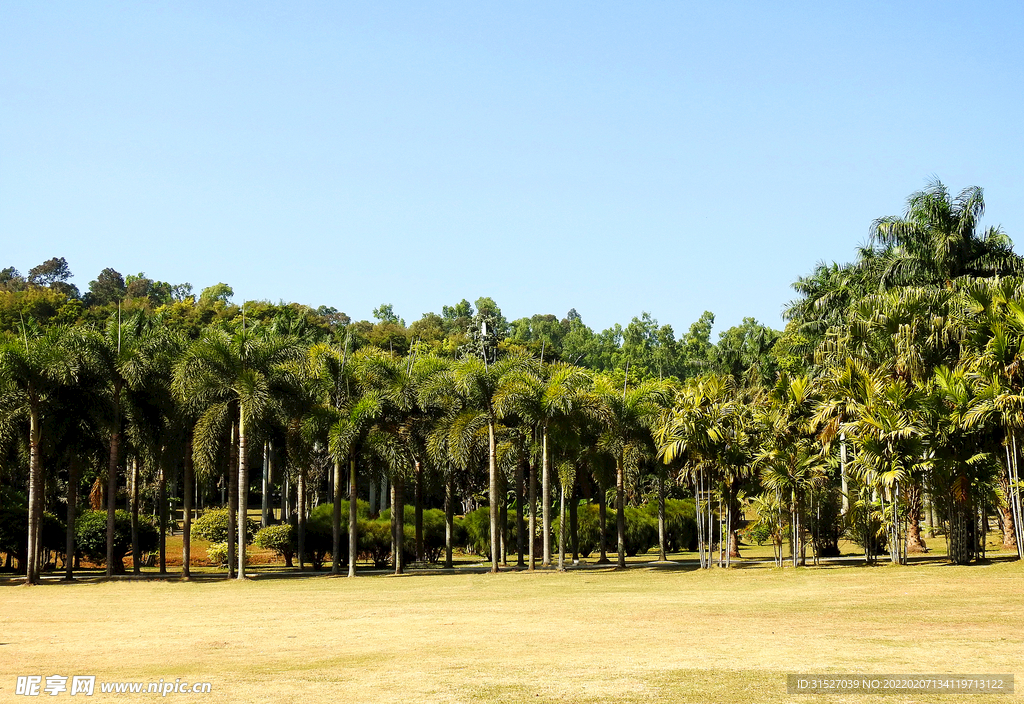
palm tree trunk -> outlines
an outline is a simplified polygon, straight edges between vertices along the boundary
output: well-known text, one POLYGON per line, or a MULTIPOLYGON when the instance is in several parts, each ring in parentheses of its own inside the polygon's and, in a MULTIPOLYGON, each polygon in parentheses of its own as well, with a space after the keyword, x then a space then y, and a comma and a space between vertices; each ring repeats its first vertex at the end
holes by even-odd
POLYGON ((1011 486, 1008 478, 1008 474, 1005 473, 1000 476, 1000 487, 1005 498, 1000 508, 1003 537, 1003 550, 1016 550, 1017 546, 1016 531, 1016 523, 1014 519, 1013 500, 1011 486))
POLYGON ((842 505, 842 512, 845 516, 849 511, 848 487, 847 470, 847 449, 845 432, 840 435, 840 457, 841 479, 842 505))
POLYGON ((625 473, 623 452, 621 451, 617 454, 616 482, 617 494, 616 498, 617 516, 617 523, 618 551, 617 566, 620 568, 625 568, 625 525, 625 473))
POLYGON ((543 543, 542 567, 549 567, 551 563, 550 544, 551 525, 550 520, 550 458, 548 450, 548 429, 546 424, 542 432, 542 536, 543 543))
POLYGON ((106 576, 110 577, 115 573, 114 554, 115 512, 116 508, 117 470, 119 462, 121 435, 121 412, 120 403, 121 381, 115 381, 113 396, 114 416, 113 430, 110 437, 107 483, 107 525, 106 548, 106 576))
POLYGON ((607 552, 606 538, 607 500, 606 492, 603 487, 598 486, 599 524, 599 559, 597 564, 605 564, 609 563, 607 552))
POLYGON ((1010 500, 1014 526, 1018 559, 1024 558, 1024 518, 1022 508, 1020 489, 1020 476, 1018 470, 1016 432, 1011 432, 1012 462, 1008 463, 1008 471, 1012 472, 1010 478, 1010 500))
POLYGON ((240 408, 238 443, 238 558, 237 579, 241 580, 245 579, 246 544, 247 540, 248 484, 248 452, 246 431, 245 414, 244 408, 240 408))
POLYGON ((40 546, 40 528, 42 520, 42 506, 41 495, 44 490, 44 481, 40 453, 40 424, 36 401, 35 392, 30 389, 30 457, 28 515, 28 531, 26 565, 26 584, 39 584, 41 571, 39 562, 40 546))
POLYGON ((454 476, 450 467, 446 477, 445 506, 445 521, 446 525, 445 548, 445 557, 444 568, 453 568, 453 559, 452 555, 454 526, 454 505, 455 501, 454 490, 454 476))
POLYGON ((572 563, 575 565, 579 564, 578 506, 579 500, 576 490, 576 486, 574 483, 573 492, 570 496, 569 507, 569 531, 572 554, 572 563))
POLYGON ((239 428, 237 418, 232 422, 231 435, 231 443, 229 447, 229 461, 227 470, 228 486, 227 496, 228 500, 228 524, 227 547, 228 578, 235 578, 235 565, 237 538, 238 482, 238 444, 239 428))
POLYGON ((665 517, 665 506, 664 483, 663 478, 659 473, 658 480, 658 520, 659 542, 659 560, 663 562, 667 560, 666 549, 665 517))
POLYGON ((927 547, 921 535, 920 519, 922 507, 922 492, 919 481, 911 481, 908 485, 906 495, 908 518, 907 540, 905 548, 907 553, 919 553, 927 552, 927 547))
MULTIPOLYGON (((341 552, 341 508, 342 486, 342 463, 340 458, 336 457, 334 463, 333 471, 332 540, 332 562, 331 575, 340 576, 341 552)), ((350 499, 350 505, 354 503, 350 499)))
POLYGON ((194 475, 193 456, 192 435, 190 431, 187 436, 183 464, 184 484, 182 548, 182 579, 190 579, 191 528, 193 504, 193 491, 194 475))
POLYGON ((508 506, 507 497, 507 482, 503 473, 499 473, 499 499, 500 503, 499 518, 499 526, 501 541, 501 559, 500 563, 502 567, 507 567, 508 541, 508 533, 507 510, 508 506))
POLYGON ((306 475, 307 471, 305 466, 300 466, 297 482, 296 513, 297 511, 297 530, 298 534, 297 543, 297 547, 300 570, 304 569, 305 553, 306 513, 306 475))
POLYGON ((77 454, 73 454, 69 461, 69 475, 68 482, 65 562, 65 581, 73 581, 74 558, 76 550, 75 539, 75 524, 77 515, 78 487, 80 479, 80 460, 77 454))
POLYGON ((515 487, 515 496, 516 512, 515 521, 517 537, 517 567, 523 567, 525 563, 525 529, 523 512, 524 484, 524 470, 522 462, 517 462, 516 466, 515 487))
POLYGON ((491 573, 497 573, 499 569, 499 528, 498 524, 499 514, 497 471, 494 420, 489 417, 488 422, 489 464, 490 539, 491 557, 491 573))
POLYGON ((264 443, 263 452, 263 467, 261 491, 261 528, 265 528, 269 525, 270 513, 270 487, 271 483, 270 470, 270 443, 268 441, 264 443))
POLYGON ((535 547, 536 539, 537 517, 537 499, 538 487, 536 462, 534 461, 533 465, 530 469, 529 486, 529 503, 530 507, 528 533, 529 531, 528 562, 528 570, 533 572, 536 568, 536 551, 535 547))
POLYGON ((392 517, 394 529, 394 574, 399 575, 403 574, 405 562, 404 551, 404 477, 399 473, 392 479, 392 517))
POLYGON ((790 539, 791 555, 791 561, 794 568, 799 566, 798 556, 799 548, 798 542, 799 540, 799 527, 797 511, 797 505, 796 490, 795 487, 791 490, 791 521, 792 527, 790 539))
POLYGON ((168 521, 166 484, 166 474, 161 451, 158 473, 158 496, 160 528, 159 551, 159 574, 163 575, 167 573, 166 566, 166 540, 168 521))
POLYGON ((350 455, 349 496, 349 545, 348 568, 348 577, 356 577, 356 560, 358 552, 358 518, 357 511, 358 507, 357 500, 357 468, 355 455, 350 455))
POLYGON ((141 572, 138 525, 139 515, 139 476, 138 459, 137 455, 133 455, 132 460, 131 483, 131 534, 133 569, 133 573, 137 575, 141 572))
POLYGON ((566 502, 564 482, 560 482, 560 501, 559 524, 559 542, 558 571, 565 572, 565 545, 566 523, 566 502))
POLYGON ((423 470, 420 461, 416 459, 415 464, 415 496, 414 519, 415 523, 414 527, 416 560, 421 563, 425 561, 423 535, 423 470))
POLYGON ((704 535, 705 529, 703 515, 703 511, 701 506, 702 486, 702 477, 703 473, 702 470, 697 472, 693 482, 695 486, 695 512, 696 516, 698 545, 699 559, 701 568, 705 568, 704 549, 704 535))

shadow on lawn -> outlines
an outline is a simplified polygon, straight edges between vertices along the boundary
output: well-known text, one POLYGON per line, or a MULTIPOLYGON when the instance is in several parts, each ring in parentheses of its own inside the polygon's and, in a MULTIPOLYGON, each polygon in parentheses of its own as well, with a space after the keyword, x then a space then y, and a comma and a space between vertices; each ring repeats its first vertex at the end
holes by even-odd
MULTIPOLYGON (((131 573, 108 578, 102 569, 76 570, 73 584, 91 584, 108 581, 129 582, 137 581, 148 582, 156 581, 175 582, 187 581, 204 583, 230 580, 225 571, 194 570, 188 580, 183 580, 179 572, 147 572, 137 575, 131 573)), ((464 561, 451 568, 420 564, 408 565, 403 575, 394 575, 391 568, 380 569, 368 566, 357 566, 357 577, 427 577, 490 574, 490 564, 473 561, 464 561)), ((667 561, 629 561, 624 571, 613 563, 599 564, 595 562, 566 565, 565 573, 582 572, 646 571, 651 572, 694 572, 701 569, 698 558, 684 558, 667 561)), ((257 569, 247 569, 247 579, 254 581, 308 579, 313 578, 335 578, 329 571, 292 568, 281 566, 261 566, 257 569)), ((804 564, 799 569, 826 570, 887 567, 890 563, 883 555, 867 563, 861 555, 845 555, 841 557, 820 559, 818 565, 804 564)), ((779 569, 772 559, 733 558, 729 569, 745 571, 761 569, 779 569)), ((908 556, 908 566, 953 566, 945 554, 929 553, 908 556)), ((971 563, 980 566, 1014 562, 1018 559, 1015 554, 989 556, 971 563)), ((24 574, 0 573, 0 587, 23 586, 24 574)), ((42 584, 66 584, 61 571, 43 573, 42 584)), ((526 567, 508 565, 500 568, 499 573, 529 573, 526 567)), ((558 574, 557 567, 539 567, 534 571, 538 574, 558 574)), ((793 569, 788 558, 781 569, 793 569)), ((347 577, 347 567, 336 578, 343 579, 347 577)), ((712 569, 723 569, 716 564, 712 569)))

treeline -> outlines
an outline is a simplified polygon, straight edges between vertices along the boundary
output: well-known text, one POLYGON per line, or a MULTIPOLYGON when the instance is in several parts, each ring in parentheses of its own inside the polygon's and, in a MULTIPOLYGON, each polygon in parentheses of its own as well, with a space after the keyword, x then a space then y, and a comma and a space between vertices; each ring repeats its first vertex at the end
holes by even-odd
MULTIPOLYGON (((781 334, 749 317, 711 342, 714 314, 706 312, 678 337, 671 325, 660 323, 645 311, 623 327, 619 324, 596 333, 573 308, 562 318, 549 313, 508 321, 495 301, 488 297, 442 306, 441 313, 427 312, 409 325, 386 303, 373 310, 374 320, 355 321, 334 307, 260 301, 235 304, 233 288, 220 282, 194 295, 192 285, 154 281, 141 273, 125 277, 111 268, 103 269, 83 295, 70 281, 72 274, 65 258, 53 258, 21 274, 14 266, 0 270, 0 331, 18 335, 24 325, 34 330, 50 325, 84 325, 101 328, 118 310, 125 316, 138 312, 158 316, 162 323, 196 340, 208 326, 231 330, 241 327, 242 318, 267 326, 274 332, 293 335, 309 343, 346 338, 352 350, 371 345, 403 356, 413 349, 454 358, 479 351, 484 342, 500 352, 525 351, 549 361, 567 361, 595 371, 624 370, 628 363, 636 376, 685 379, 711 371, 738 372, 754 363, 763 368, 764 379, 771 379, 781 362, 768 353, 781 334)), ((783 354, 782 366, 793 363, 783 354)))
POLYGON ((161 572, 169 503, 179 497, 185 516, 184 574, 188 574, 193 499, 227 504, 224 552, 231 570, 245 576, 246 522, 237 516, 259 492, 268 524, 268 498, 277 492, 295 527, 277 538, 294 541, 301 566, 309 554, 307 523, 317 503, 330 503, 332 570, 347 562, 350 576, 382 509, 391 506, 390 557, 397 572, 403 570, 406 502, 412 503, 413 557, 426 556, 422 512, 440 506, 445 516, 445 564, 451 564, 456 515, 483 506, 489 523, 483 543, 494 571, 512 555, 527 566, 551 564, 554 539, 560 564, 581 536, 579 513, 596 516, 599 556, 613 550, 624 567, 641 506, 656 507, 661 558, 665 558, 671 499, 690 499, 701 565, 727 564, 737 554, 742 513, 751 516, 749 534, 772 543, 782 565, 786 544, 793 565, 837 552, 840 539, 855 539, 869 561, 886 552, 895 564, 926 547, 921 522, 946 535, 950 560, 964 565, 983 555, 990 519, 996 517, 1007 548, 1022 547, 1017 432, 1024 422, 1020 348, 1024 335, 1024 266, 1002 230, 977 228, 984 206, 980 189, 970 187, 954 197, 938 182, 910 197, 905 215, 875 220, 870 241, 849 264, 822 265, 798 282, 784 332, 748 320, 711 342, 712 315, 706 313, 681 338, 646 315, 596 334, 573 312, 507 321, 491 298, 447 306, 408 325, 386 304, 374 311, 375 322, 354 321, 332 308, 258 302, 235 306, 225 283, 192 295, 187 284, 175 286, 105 270, 80 297, 62 259, 50 260, 23 276, 5 269, 0 366, 0 478, 5 510, 22 512, 26 532, 0 539, 0 548, 20 559, 30 581, 37 581, 53 542, 44 536, 45 512, 66 514, 64 554, 71 577, 79 507, 105 508, 108 575, 118 570, 117 506, 126 506, 139 556, 139 506, 148 497, 161 519, 161 572))

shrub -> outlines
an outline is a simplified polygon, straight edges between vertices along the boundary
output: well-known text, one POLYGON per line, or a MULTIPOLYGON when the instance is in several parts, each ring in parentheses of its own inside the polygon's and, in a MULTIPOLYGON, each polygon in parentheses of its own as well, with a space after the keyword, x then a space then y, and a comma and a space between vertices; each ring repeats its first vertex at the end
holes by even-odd
MULTIPOLYGON (((322 570, 327 555, 331 554, 333 547, 333 503, 318 505, 310 514, 306 522, 305 539, 305 557, 309 559, 314 570, 322 570)), ((347 560, 348 546, 348 522, 347 518, 348 502, 343 500, 341 508, 342 515, 341 526, 341 555, 337 556, 332 555, 332 559, 341 562, 347 560)))
MULTIPOLYGON (((671 552, 678 552, 684 550, 694 551, 697 547, 697 533, 695 503, 693 499, 677 499, 665 498, 665 529, 666 551, 671 552)), ((658 513, 658 501, 653 501, 645 505, 645 511, 653 520, 657 531, 658 513)), ((657 544, 657 533, 655 533, 655 544, 657 544)))
POLYGON ((297 547, 297 538, 295 526, 287 524, 268 526, 255 533, 254 544, 259 548, 274 550, 276 554, 284 558, 286 567, 293 567, 292 559, 297 547))
MULTIPOLYGON (((107 512, 100 510, 85 510, 78 516, 75 526, 77 551, 82 555, 95 563, 104 563, 106 558, 106 542, 107 512)), ((130 552, 132 546, 131 535, 131 515, 128 511, 118 510, 115 514, 115 525, 113 550, 115 562, 114 571, 119 574, 124 572, 123 557, 130 552)), ((159 531, 154 521, 149 516, 140 516, 138 529, 140 553, 144 554, 156 550, 159 544, 159 531)))
MULTIPOLYGON (((207 548, 207 556, 209 561, 221 567, 227 567, 227 542, 210 543, 207 548)), ((248 566, 250 563, 250 556, 246 552, 244 564, 248 566)))
MULTIPOLYGON (((581 500, 577 510, 577 524, 578 548, 581 556, 585 558, 599 548, 600 527, 599 520, 599 506, 581 500)), ((560 516, 556 516, 552 522, 552 532, 553 544, 556 550, 560 527, 560 516)), ((566 540, 566 549, 571 552, 572 538, 569 529, 571 525, 571 521, 567 527, 566 540)), ((567 521, 570 519, 567 510, 567 521)))
POLYGON ((658 544, 658 525, 656 519, 652 519, 648 513, 642 508, 626 506, 625 511, 626 524, 625 537, 625 547, 627 556, 631 557, 640 554, 645 553, 658 544))
MULTIPOLYGON (((192 535, 200 539, 206 540, 212 543, 227 542, 228 524, 228 509, 208 509, 192 525, 192 535)), ((259 521, 252 518, 247 518, 246 540, 247 544, 251 544, 259 527, 259 521)))
POLYGON ((423 511, 423 538, 425 558, 429 563, 436 563, 440 561, 445 549, 445 539, 446 531, 444 511, 439 509, 429 509, 423 511))
POLYGON ((482 507, 468 513, 460 519, 456 519, 456 524, 461 526, 465 534, 466 544, 470 552, 485 557, 490 557, 490 512, 489 507, 482 507))
POLYGON ((772 527, 768 523, 759 521, 748 526, 743 532, 746 541, 754 543, 760 546, 767 542, 772 541, 774 532, 772 527))
POLYGON ((358 546, 360 554, 371 559, 377 568, 385 568, 391 555, 391 548, 392 540, 390 522, 379 520, 367 520, 358 524, 358 546))
MULTIPOLYGON (((27 508, 14 506, 0 509, 0 550, 13 556, 18 560, 19 568, 24 570, 27 554, 28 518, 27 508)), ((43 549, 61 554, 66 550, 66 528, 63 522, 52 513, 46 512, 42 516, 41 539, 43 549)))

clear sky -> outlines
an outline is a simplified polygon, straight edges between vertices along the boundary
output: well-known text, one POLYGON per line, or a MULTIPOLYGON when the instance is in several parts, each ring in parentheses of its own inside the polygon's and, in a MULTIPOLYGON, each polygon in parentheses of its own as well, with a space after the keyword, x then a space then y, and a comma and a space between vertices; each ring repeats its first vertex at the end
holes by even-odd
POLYGON ((386 301, 408 322, 465 298, 493 297, 508 318, 576 310, 597 330, 647 311, 680 333, 706 309, 716 313, 719 331, 750 315, 777 328, 793 280, 822 260, 850 261, 877 216, 903 213, 906 197, 937 175, 955 192, 969 184, 985 187, 989 224, 1000 224, 1024 246, 1024 41, 1024 4, 1017 2, 744 3, 466 2, 47 2, 5 0, 0 6, 0 263, 26 270, 52 256, 65 256, 82 291, 103 267, 202 288, 224 280, 243 298, 331 305, 361 320, 386 301))

